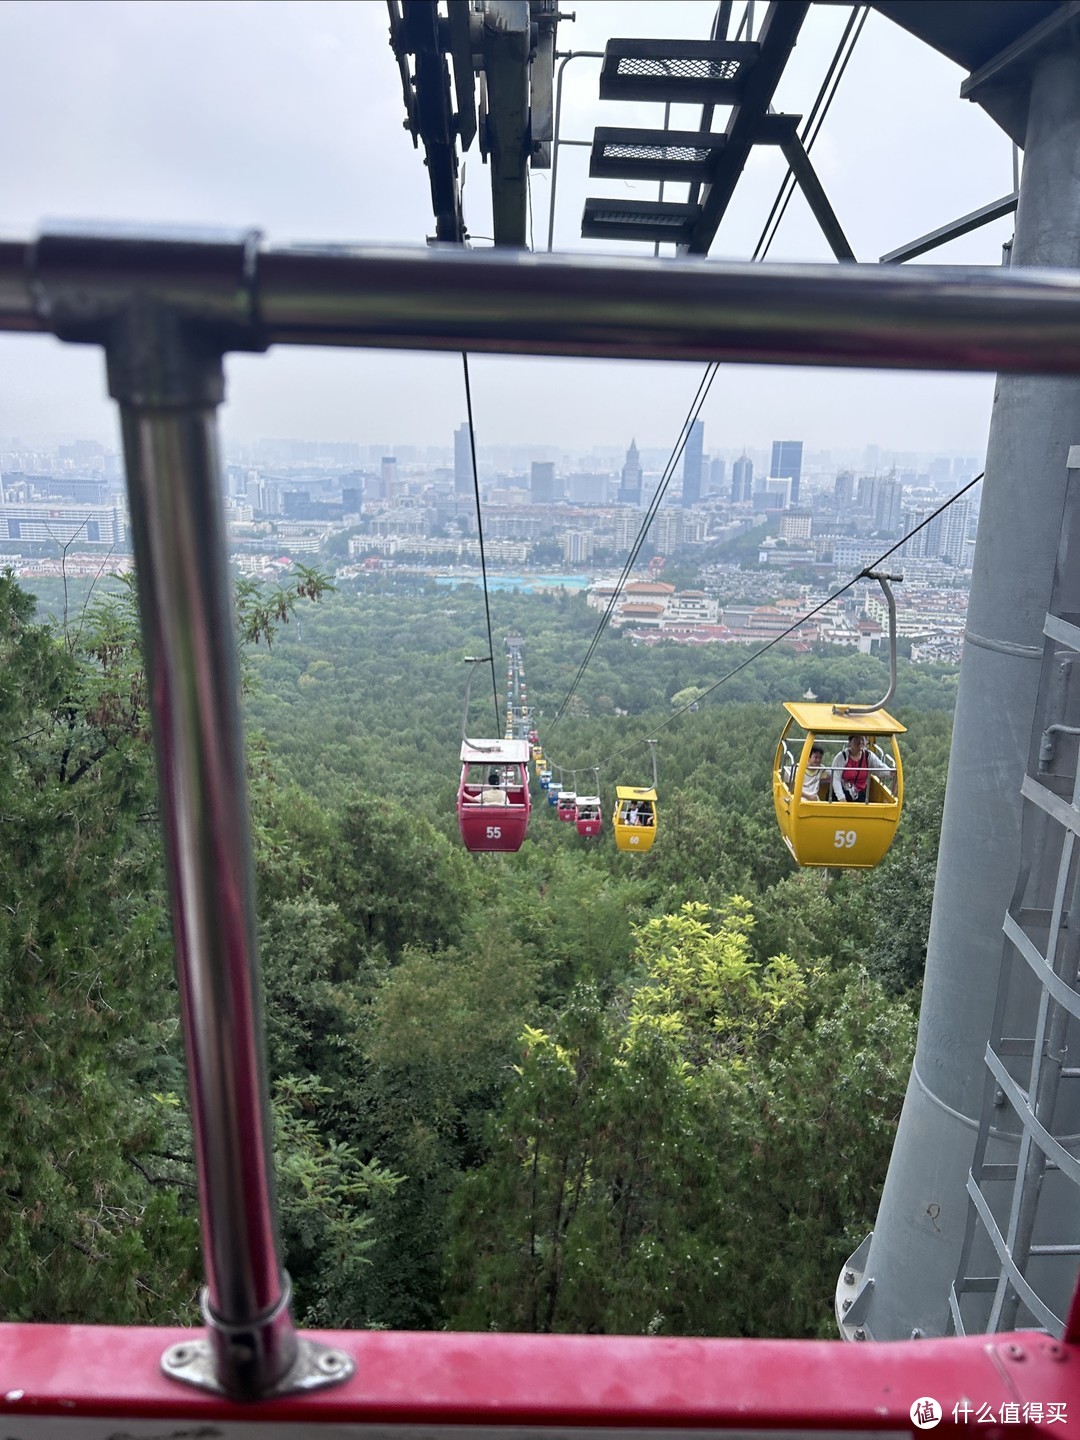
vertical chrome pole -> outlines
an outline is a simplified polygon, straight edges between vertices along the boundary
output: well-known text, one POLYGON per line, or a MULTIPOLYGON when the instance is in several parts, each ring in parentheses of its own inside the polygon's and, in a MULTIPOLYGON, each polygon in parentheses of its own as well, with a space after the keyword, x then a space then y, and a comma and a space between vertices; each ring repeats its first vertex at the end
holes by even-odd
POLYGON ((547 245, 547 252, 551 253, 553 246, 553 239, 556 191, 558 176, 558 152, 561 144, 572 143, 560 140, 561 109, 563 73, 567 63, 574 58, 604 58, 604 52, 582 51, 572 51, 562 54, 557 77, 555 114, 554 118, 552 154, 552 168, 547 245))
MULTIPOLYGON (((289 1281, 278 1260, 267 1081, 263 1053, 248 805, 238 697, 238 665, 228 569, 215 412, 223 397, 223 367, 217 350, 194 342, 174 315, 152 302, 125 314, 109 347, 110 392, 120 403, 137 575, 187 1059, 206 1281, 202 1304, 210 1341, 172 1346, 162 1361, 167 1374, 243 1399, 305 1386, 302 1371, 311 1346, 299 1343, 289 1312, 289 1281)), ((337 1374, 330 1375, 322 1355, 322 1381, 343 1378, 352 1363, 338 1355, 337 1374)))

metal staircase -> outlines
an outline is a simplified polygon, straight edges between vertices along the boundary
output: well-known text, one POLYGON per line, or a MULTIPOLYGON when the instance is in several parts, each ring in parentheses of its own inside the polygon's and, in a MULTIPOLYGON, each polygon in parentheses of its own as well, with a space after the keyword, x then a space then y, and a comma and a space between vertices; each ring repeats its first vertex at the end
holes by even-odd
MULTIPOLYGON (((1034 1328, 1060 1336, 1080 1263, 1080 962, 1080 669, 1080 523, 1068 493, 1050 607, 1045 622, 1040 698, 1027 775, 1023 782, 1022 863, 1019 880, 1003 926, 1005 938, 993 1024, 987 1050, 984 1100, 968 1183, 969 1211, 957 1277, 950 1291, 949 1334, 1034 1328)), ((1080 479, 1080 445, 1069 449, 1069 492, 1080 479)))

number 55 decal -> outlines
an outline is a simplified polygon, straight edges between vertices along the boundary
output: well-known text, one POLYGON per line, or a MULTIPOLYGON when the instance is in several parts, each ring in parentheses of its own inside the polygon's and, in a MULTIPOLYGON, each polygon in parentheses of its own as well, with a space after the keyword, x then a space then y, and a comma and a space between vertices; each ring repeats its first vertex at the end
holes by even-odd
POLYGON ((486 830, 486 838, 491 839, 497 839, 501 838, 501 827, 489 825, 486 830))

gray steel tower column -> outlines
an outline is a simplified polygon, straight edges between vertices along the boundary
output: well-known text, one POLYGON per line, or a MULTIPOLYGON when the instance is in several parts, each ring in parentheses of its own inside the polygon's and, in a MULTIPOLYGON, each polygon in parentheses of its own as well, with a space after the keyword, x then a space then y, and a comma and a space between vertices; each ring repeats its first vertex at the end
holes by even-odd
MULTIPOLYGON (((1064 498, 1068 445, 1080 441, 1080 381, 1003 376, 996 387, 943 823, 917 1052, 873 1237, 852 1259, 837 1294, 853 1300, 844 1329, 849 1336, 886 1340, 944 1333, 950 1286, 957 1269, 968 1204, 965 1189, 982 1102, 985 1051, 994 1010, 1005 910, 1016 884, 1020 860, 1021 785, 1025 775, 1043 653, 1042 625, 1048 608, 1064 498)), ((1028 99, 1024 162, 1012 265, 1080 267, 1080 44, 1074 31, 1058 36, 1055 51, 1030 58, 1007 77, 1028 99)))

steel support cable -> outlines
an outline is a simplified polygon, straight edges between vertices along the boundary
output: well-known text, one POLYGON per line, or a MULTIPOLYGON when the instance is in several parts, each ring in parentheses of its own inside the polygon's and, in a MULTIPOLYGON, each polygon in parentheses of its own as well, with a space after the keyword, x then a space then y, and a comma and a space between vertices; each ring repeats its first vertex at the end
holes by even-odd
POLYGON ((494 660, 495 651, 494 647, 484 544, 476 452, 475 433, 467 352, 463 351, 462 355, 471 459, 473 474, 475 503, 488 642, 488 651, 493 660, 491 668, 495 719, 495 736, 500 733, 500 720, 498 694, 494 660))
MULTIPOLYGON (((807 154, 811 151, 823 125, 869 13, 869 5, 857 5, 853 9, 811 110, 804 124, 800 139, 807 154)), ((795 188, 794 173, 789 165, 751 258, 756 260, 765 256, 779 228, 795 188)))
MULTIPOLYGON (((985 472, 981 472, 959 490, 904 536, 847 582, 730 670, 694 700, 678 709, 652 729, 654 734, 671 724, 752 664, 769 650, 792 634, 882 564, 902 546, 932 522, 984 478, 985 472)), ((608 755, 604 763, 609 766, 611 761, 651 741, 651 737, 631 742, 608 755)))
POLYGON ((585 655, 566 695, 560 705, 550 728, 553 730, 563 716, 584 675, 586 669, 609 621, 642 547, 650 526, 662 502, 676 466, 688 441, 689 435, 719 368, 718 363, 714 362, 707 367, 699 383, 699 387, 685 419, 678 439, 663 473, 655 494, 647 510, 637 536, 624 564, 618 580, 585 655))

